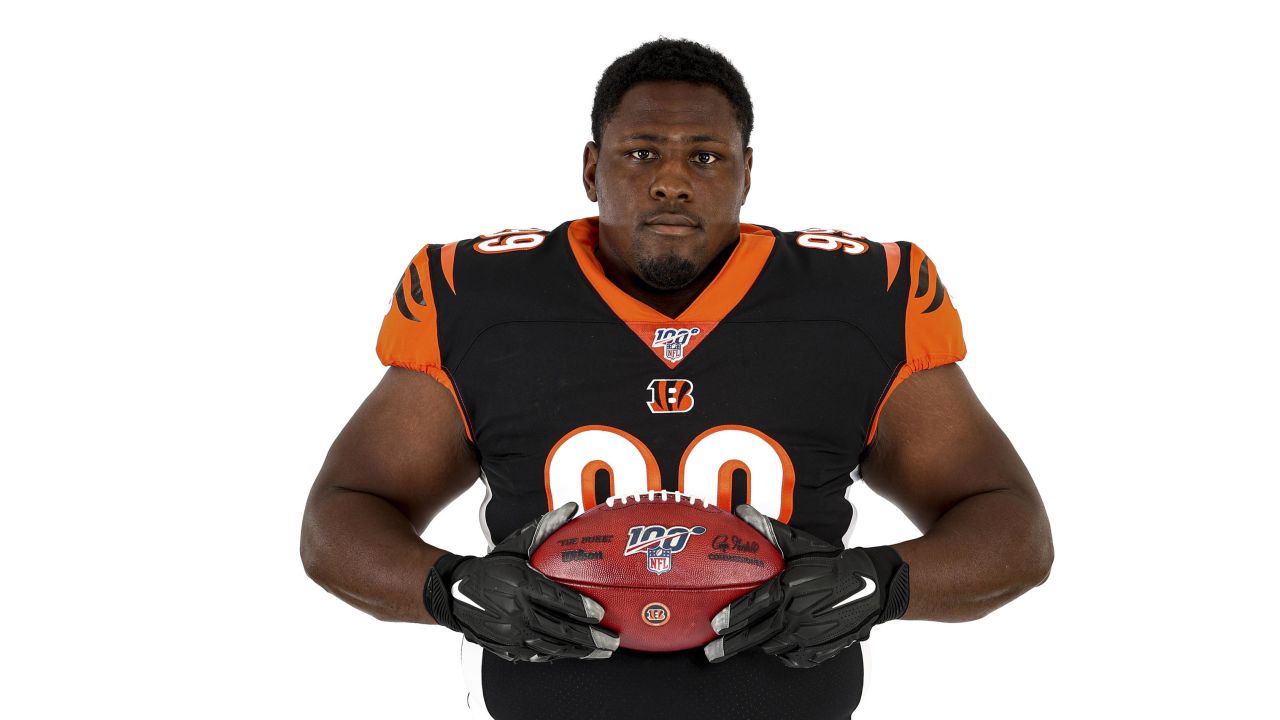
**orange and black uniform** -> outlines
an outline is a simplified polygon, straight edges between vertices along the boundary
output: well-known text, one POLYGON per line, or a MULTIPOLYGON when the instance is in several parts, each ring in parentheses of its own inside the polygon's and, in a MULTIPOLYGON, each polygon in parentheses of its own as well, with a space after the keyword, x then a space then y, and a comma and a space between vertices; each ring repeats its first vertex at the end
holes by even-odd
MULTIPOLYGON (((886 398, 910 373, 961 360, 965 353, 958 316, 932 262, 912 243, 874 243, 833 229, 786 232, 743 224, 740 239, 714 280, 680 316, 671 319, 624 293, 607 279, 595 255, 599 226, 593 217, 564 224, 552 231, 506 231, 446 245, 428 245, 414 257, 395 292, 377 344, 382 362, 430 374, 451 390, 479 458, 487 491, 480 522, 491 545, 530 520, 572 499, 585 510, 611 496, 661 489, 682 491, 729 509, 742 502, 839 546, 849 545, 855 513, 846 496, 886 398)), ((618 650, 610 660, 510 664, 464 642, 472 709, 499 720, 603 718, 800 718, 827 720, 848 718, 861 697, 862 655, 857 645, 813 669, 792 669, 756 650, 710 665, 699 650, 661 655, 618 650)))

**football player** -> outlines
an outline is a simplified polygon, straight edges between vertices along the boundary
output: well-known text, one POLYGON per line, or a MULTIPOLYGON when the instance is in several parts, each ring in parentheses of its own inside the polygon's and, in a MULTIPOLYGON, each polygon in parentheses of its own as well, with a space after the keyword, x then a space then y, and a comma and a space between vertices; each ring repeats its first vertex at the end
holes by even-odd
POLYGON ((1053 554, 1046 512, 1028 471, 955 364, 966 355, 959 317, 934 262, 911 242, 875 242, 834 228, 784 231, 739 220, 752 178, 752 105, 741 75, 723 56, 694 42, 664 39, 644 45, 609 65, 597 88, 581 179, 600 216, 569 221, 551 230, 513 229, 420 249, 398 280, 376 347, 388 371, 333 444, 306 503, 301 550, 307 574, 343 600, 381 619, 437 624, 462 635, 472 711, 489 718, 848 719, 862 696, 862 647, 874 626, 897 618, 958 621, 977 619, 1046 580, 1053 554), (682 491, 737 513, 781 549, 787 567, 775 579, 723 609, 712 622, 718 637, 704 648, 680 653, 632 653, 600 624, 605 608, 531 569, 528 556, 555 528, 611 496, 662 489, 682 491), (479 518, 491 549, 485 556, 460 556, 422 542, 421 534, 435 515, 479 479, 487 490, 479 518), (851 547, 854 513, 847 491, 860 478, 903 510, 924 535, 891 546, 851 547))

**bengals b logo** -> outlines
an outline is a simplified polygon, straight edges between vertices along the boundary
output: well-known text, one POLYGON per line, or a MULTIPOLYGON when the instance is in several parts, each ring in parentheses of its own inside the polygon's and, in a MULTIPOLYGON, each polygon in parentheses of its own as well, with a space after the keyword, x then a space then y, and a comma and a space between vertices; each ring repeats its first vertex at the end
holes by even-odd
POLYGON ((687 412, 694 406, 693 385, 691 381, 683 379, 655 379, 648 385, 649 395, 648 407, 652 413, 687 412))

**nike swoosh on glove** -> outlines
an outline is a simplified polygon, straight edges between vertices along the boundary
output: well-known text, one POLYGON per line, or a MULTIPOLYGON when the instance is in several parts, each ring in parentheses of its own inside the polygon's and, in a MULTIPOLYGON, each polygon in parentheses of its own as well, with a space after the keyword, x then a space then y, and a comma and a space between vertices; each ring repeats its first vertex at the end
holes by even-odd
POLYGON ((548 662, 559 659, 605 659, 619 646, 618 636, 594 626, 606 614, 601 604, 548 578, 528 564, 532 553, 545 539, 575 515, 578 506, 571 501, 516 530, 484 557, 444 554, 430 570, 424 588, 424 604, 439 624, 463 634, 465 638, 510 661, 548 662))
POLYGON ((754 646, 781 659, 787 667, 808 668, 830 659, 854 643, 868 638, 873 625, 901 617, 909 602, 909 567, 891 547, 840 549, 811 534, 764 516, 750 505, 738 505, 734 513, 761 532, 779 549, 786 563, 782 573, 721 610, 711 622, 719 637, 703 648, 709 662, 720 662, 754 646))

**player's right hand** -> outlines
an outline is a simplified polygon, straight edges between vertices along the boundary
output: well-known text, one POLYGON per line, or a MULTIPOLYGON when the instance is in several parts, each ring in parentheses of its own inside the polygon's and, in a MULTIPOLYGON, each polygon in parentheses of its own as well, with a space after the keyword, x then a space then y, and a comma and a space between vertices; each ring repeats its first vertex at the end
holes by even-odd
POLYGON ((437 623, 462 633, 467 638, 508 661, 545 662, 564 658, 607 659, 619 645, 618 636, 594 626, 606 613, 599 603, 547 578, 528 564, 532 553, 545 539, 575 515, 578 506, 571 501, 533 521, 508 536, 484 557, 444 554, 429 572, 424 591, 424 603, 437 623))

